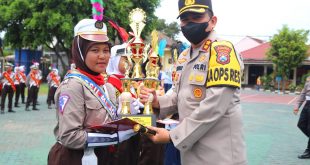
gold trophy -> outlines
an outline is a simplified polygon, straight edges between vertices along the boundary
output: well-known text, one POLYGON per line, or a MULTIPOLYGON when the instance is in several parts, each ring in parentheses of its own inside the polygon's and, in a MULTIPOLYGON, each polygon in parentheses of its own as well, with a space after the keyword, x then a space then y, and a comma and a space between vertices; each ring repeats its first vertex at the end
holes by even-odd
MULTIPOLYGON (((160 69, 159 65, 158 67, 158 62, 159 58, 157 54, 157 48, 158 36, 158 32, 155 30, 153 30, 151 36, 152 36, 152 40, 151 44, 152 46, 152 50, 149 56, 149 60, 147 64, 145 69, 146 71, 146 77, 143 81, 145 86, 148 88, 155 89, 155 91, 158 87, 159 83, 158 77, 160 69)), ((143 114, 148 115, 149 115, 153 114, 153 110, 152 106, 153 98, 154 97, 151 93, 148 100, 145 104, 143 114)))
POLYGON ((132 28, 134 35, 133 41, 130 44, 132 55, 131 57, 135 64, 134 65, 133 69, 132 78, 138 80, 142 78, 143 78, 141 68, 141 63, 142 65, 144 46, 145 46, 141 38, 140 39, 141 33, 142 31, 145 26, 145 21, 146 17, 145 13, 142 9, 136 8, 131 11, 129 15, 130 23, 130 27, 132 28))
POLYGON ((142 72, 141 65, 145 58, 145 52, 147 48, 140 37, 142 31, 145 26, 145 20, 146 16, 144 10, 137 8, 130 12, 129 16, 130 22, 130 26, 132 29, 134 34, 134 38, 130 41, 129 45, 131 54, 131 60, 134 61, 134 66, 132 70, 132 75, 129 79, 129 73, 130 69, 126 63, 125 65, 126 71, 125 78, 121 79, 122 83, 123 91, 119 98, 122 103, 121 112, 121 118, 128 118, 138 123, 142 126, 155 126, 156 122, 156 117, 153 113, 152 104, 152 96, 148 97, 150 98, 147 104, 145 104, 145 109, 143 114, 130 114, 130 105, 132 97, 130 92, 132 87, 131 86, 132 81, 139 81, 143 80, 149 86, 153 86, 148 84, 155 82, 147 80, 151 77, 152 81, 154 76, 150 77, 150 75, 145 81, 142 72))

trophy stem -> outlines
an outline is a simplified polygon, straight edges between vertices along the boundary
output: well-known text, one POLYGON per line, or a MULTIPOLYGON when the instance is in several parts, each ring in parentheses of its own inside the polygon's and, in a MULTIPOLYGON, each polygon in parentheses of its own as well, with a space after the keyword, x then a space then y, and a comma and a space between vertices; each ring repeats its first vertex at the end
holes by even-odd
POLYGON ((148 115, 153 114, 152 102, 149 102, 149 101, 145 103, 144 108, 143 114, 144 114, 148 115))
POLYGON ((126 115, 130 114, 130 102, 126 102, 128 101, 124 102, 126 101, 122 102, 121 114, 126 115))

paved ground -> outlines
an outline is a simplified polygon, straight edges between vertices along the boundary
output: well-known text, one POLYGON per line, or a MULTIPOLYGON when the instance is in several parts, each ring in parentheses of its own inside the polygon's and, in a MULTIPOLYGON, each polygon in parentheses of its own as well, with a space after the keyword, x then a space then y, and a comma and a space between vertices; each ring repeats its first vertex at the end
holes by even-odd
MULTIPOLYGON (((292 114, 293 103, 295 99, 296 95, 283 95, 245 90, 242 95, 242 105, 244 113, 244 118, 247 148, 249 165, 310 165, 310 160, 301 160, 297 159, 297 155, 303 151, 307 141, 304 135, 297 129, 296 124, 299 117, 292 114)), ((0 165, 45 165, 49 149, 55 142, 52 132, 55 122, 55 110, 47 110, 47 105, 45 104, 46 96, 39 96, 40 107, 40 111, 32 111, 28 112, 24 111, 24 107, 15 109, 17 112, 13 114, 7 112, 3 115, 0 115, 0 165)))

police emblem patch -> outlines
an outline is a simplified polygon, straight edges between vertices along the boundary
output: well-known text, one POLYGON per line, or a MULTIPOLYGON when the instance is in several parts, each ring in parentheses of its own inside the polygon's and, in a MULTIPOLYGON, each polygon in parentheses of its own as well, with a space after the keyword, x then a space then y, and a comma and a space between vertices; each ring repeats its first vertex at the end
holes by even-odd
POLYGON ((216 52, 216 57, 217 55, 216 62, 223 65, 230 63, 230 53, 232 50, 231 48, 225 45, 217 45, 219 46, 215 46, 214 49, 216 52))
POLYGON ((70 98, 69 95, 65 94, 61 94, 63 95, 60 95, 59 100, 59 111, 62 115, 64 111, 64 109, 70 98))
POLYGON ((197 98, 201 98, 202 96, 202 89, 198 88, 195 88, 193 91, 194 97, 197 98))

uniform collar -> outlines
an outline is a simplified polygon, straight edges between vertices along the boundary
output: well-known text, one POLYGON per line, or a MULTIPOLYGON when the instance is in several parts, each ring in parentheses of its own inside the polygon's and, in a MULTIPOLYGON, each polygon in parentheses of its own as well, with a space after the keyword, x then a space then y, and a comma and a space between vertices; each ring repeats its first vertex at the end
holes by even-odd
POLYGON ((209 36, 201 46, 200 49, 200 51, 205 52, 209 52, 209 47, 211 44, 211 43, 215 41, 217 37, 215 36, 217 36, 215 31, 213 30, 210 34, 209 36))

